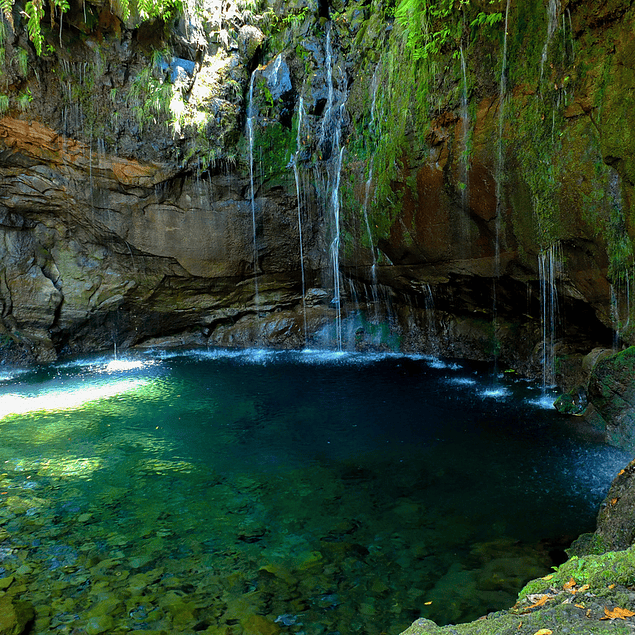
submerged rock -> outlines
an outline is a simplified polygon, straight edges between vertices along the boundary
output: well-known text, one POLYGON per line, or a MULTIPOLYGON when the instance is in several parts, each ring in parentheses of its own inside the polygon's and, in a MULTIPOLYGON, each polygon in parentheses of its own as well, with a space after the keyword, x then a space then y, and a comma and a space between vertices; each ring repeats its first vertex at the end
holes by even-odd
POLYGON ((16 599, 6 595, 0 598, 0 635, 20 635, 28 630, 35 617, 35 613, 32 605, 27 602, 16 599))

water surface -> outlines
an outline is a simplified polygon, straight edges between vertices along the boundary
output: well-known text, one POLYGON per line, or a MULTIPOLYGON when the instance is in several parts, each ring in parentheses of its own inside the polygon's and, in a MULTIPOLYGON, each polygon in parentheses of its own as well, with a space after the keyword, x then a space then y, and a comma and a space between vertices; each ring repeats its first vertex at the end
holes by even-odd
POLYGON ((0 501, 0 576, 17 575, 28 585, 24 596, 38 607, 37 632, 82 633, 144 631, 176 633, 341 633, 399 633, 420 615, 444 623, 468 620, 511 605, 525 580, 548 573, 556 553, 579 533, 593 528, 597 509, 614 476, 631 457, 575 430, 576 419, 559 418, 533 386, 505 374, 494 379, 480 368, 418 356, 256 351, 152 352, 118 361, 103 357, 83 358, 0 376, 0 501))

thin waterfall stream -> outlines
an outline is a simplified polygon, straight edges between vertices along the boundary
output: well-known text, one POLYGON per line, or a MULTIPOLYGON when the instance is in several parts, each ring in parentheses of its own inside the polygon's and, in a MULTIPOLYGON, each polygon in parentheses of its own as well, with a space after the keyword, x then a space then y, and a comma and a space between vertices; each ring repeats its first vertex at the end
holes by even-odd
MULTIPOLYGON (((319 139, 319 144, 324 156, 324 164, 320 169, 326 172, 326 181, 323 186, 322 197, 330 224, 330 236, 328 240, 328 252, 332 279, 333 291, 331 303, 335 311, 335 323, 334 344, 337 351, 342 351, 343 340, 342 327, 342 303, 340 257, 341 244, 340 193, 340 185, 343 159, 345 148, 342 142, 342 131, 344 124, 346 97, 346 85, 343 68, 336 64, 333 48, 331 23, 327 23, 324 51, 327 74, 326 80, 327 98, 323 115, 319 139), (334 71, 338 71, 338 81, 344 86, 339 89, 337 100, 334 75, 334 71)), ((316 181, 322 180, 319 175, 316 181)))
POLYGON ((254 299, 257 323, 259 319, 260 298, 259 295, 258 274, 259 270, 258 255, 257 232, 257 224, 255 200, 254 171, 254 120, 257 115, 254 105, 254 85, 256 74, 259 69, 255 69, 251 75, 249 86, 247 109, 247 119, 246 123, 249 152, 250 195, 250 201, 252 221, 253 259, 254 293, 254 299))
POLYGON ((301 285, 303 316, 303 327, 305 344, 308 340, 308 332, 306 302, 306 290, 305 271, 302 220, 302 197, 299 162, 302 147, 301 134, 302 128, 304 107, 303 98, 300 97, 298 105, 298 119, 296 141, 296 151, 293 161, 293 167, 295 180, 297 201, 297 215, 299 242, 299 256, 301 272, 301 285))

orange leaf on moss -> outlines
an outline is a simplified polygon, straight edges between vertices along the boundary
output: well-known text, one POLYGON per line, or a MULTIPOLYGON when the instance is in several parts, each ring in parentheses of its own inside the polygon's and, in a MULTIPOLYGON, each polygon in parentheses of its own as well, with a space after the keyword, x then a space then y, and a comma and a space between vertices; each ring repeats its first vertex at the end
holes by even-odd
POLYGON ((527 607, 527 609, 530 609, 542 606, 546 603, 550 596, 546 595, 542 595, 535 603, 527 607))
POLYGON ((628 609, 617 607, 611 610, 606 607, 604 608, 605 616, 599 619, 602 620, 615 619, 625 619, 629 617, 635 616, 635 612, 628 609))

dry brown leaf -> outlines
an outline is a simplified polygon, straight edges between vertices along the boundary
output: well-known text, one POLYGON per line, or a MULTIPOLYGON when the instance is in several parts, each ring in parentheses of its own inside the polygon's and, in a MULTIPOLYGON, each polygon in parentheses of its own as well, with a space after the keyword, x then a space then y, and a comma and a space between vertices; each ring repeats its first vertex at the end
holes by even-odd
POLYGON ((617 584, 611 584, 607 587, 610 589, 614 589, 616 585, 617 584))
POLYGON ((613 506, 618 502, 618 498, 612 498, 610 502, 611 506, 613 506))
POLYGON ((542 606, 548 601, 549 597, 548 595, 542 595, 535 603, 527 607, 527 609, 530 609, 542 606))
POLYGON ((606 607, 604 608, 605 616, 599 619, 602 620, 615 619, 626 619, 626 617, 630 617, 635 616, 635 612, 620 607, 616 607, 611 610, 606 607))
POLYGON ((579 593, 583 592, 589 589, 591 587, 587 584, 584 585, 578 589, 577 590, 578 594, 579 593))
POLYGON ((576 582, 572 576, 568 582, 564 584, 563 589, 566 591, 570 591, 571 593, 575 593, 575 590, 571 590, 576 586, 576 582))
POLYGON ((586 607, 582 604, 575 604, 574 606, 581 609, 585 609, 586 607))
POLYGON ((535 632, 534 635, 552 635, 553 631, 549 629, 545 628, 544 628, 535 632))
POLYGON ((622 469, 618 474, 617 476, 620 476, 625 473, 625 469, 622 469))

